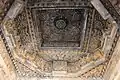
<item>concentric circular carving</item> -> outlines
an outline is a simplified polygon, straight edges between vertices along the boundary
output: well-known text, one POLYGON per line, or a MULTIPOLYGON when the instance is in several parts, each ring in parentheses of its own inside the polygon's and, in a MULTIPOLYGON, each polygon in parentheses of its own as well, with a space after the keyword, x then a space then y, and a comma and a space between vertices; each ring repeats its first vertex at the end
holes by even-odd
POLYGON ((68 24, 68 22, 66 18, 62 16, 63 17, 60 16, 59 18, 59 16, 55 18, 54 21, 54 25, 57 29, 61 29, 61 30, 66 28, 68 24))

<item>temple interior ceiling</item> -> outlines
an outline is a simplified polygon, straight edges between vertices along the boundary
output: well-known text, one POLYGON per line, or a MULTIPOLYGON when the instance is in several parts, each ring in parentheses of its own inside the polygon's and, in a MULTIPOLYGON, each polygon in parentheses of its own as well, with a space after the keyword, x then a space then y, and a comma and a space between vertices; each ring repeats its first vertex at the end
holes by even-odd
MULTIPOLYGON (((11 61, 13 64, 15 71, 19 78, 18 80, 26 80, 23 78, 28 78, 27 80, 33 80, 28 77, 36 77, 40 80, 42 80, 38 78, 47 78, 51 80, 51 78, 61 78, 58 80, 104 80, 105 71, 106 71, 112 55, 116 46, 119 36, 119 30, 118 26, 120 22, 120 0, 97 0, 98 2, 97 4, 95 0, 0 0, 0 36, 1 34, 0 41, 0 50, 2 51, 1 45, 7 48, 3 48, 9 56, 11 61), (72 79, 76 77, 78 79, 72 79), (67 78, 69 79, 62 79, 67 78)), ((36 80, 38 79, 33 79, 36 80)))

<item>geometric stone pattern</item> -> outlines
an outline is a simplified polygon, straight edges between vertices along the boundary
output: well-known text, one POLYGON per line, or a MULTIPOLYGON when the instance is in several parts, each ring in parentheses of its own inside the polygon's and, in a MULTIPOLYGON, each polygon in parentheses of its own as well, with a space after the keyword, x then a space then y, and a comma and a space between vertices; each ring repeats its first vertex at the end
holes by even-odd
POLYGON ((110 1, 114 7, 118 12, 120 15, 120 1, 118 0, 110 0, 110 1))
POLYGON ((69 0, 71 1, 67 0, 58 0, 60 1, 56 0, 51 0, 53 1, 47 0, 38 0, 36 1, 32 0, 28 0, 28 5, 32 8, 37 9, 39 7, 44 9, 46 7, 50 8, 63 7, 63 6, 67 8, 68 8, 68 6, 78 7, 81 6, 86 6, 84 5, 88 4, 88 0, 83 0, 85 1, 81 0, 69 0))
POLYGON ((53 70, 56 71, 66 71, 67 70, 66 66, 67 68, 67 62, 63 61, 53 61, 53 70))
POLYGON ((88 8, 88 6, 90 7, 89 3, 86 3, 86 1, 80 2, 84 4, 77 3, 79 4, 74 3, 74 4, 66 0, 65 2, 63 1, 64 4, 61 4, 63 2, 57 2, 60 4, 52 4, 52 1, 49 5, 47 1, 43 6, 44 1, 40 2, 39 0, 35 2, 31 1, 28 1, 27 6, 28 8, 24 7, 23 11, 13 20, 8 20, 4 25, 7 29, 8 33, 12 35, 15 42, 15 49, 14 47, 15 54, 14 56, 18 73, 20 77, 39 77, 37 78, 44 77, 73 77, 71 76, 66 76, 76 73, 83 70, 82 74, 77 74, 80 76, 76 76, 82 79, 87 79, 87 80, 91 79, 96 80, 103 79, 103 75, 106 68, 107 63, 105 63, 98 60, 105 58, 105 53, 101 50, 104 42, 104 38, 103 35, 110 35, 112 28, 113 27, 108 27, 108 22, 103 20, 102 18, 97 11, 93 10, 90 8, 88 8), (60 9, 61 5, 67 6, 67 1, 68 3, 70 9, 60 9), (51 9, 51 4, 55 7, 59 5, 57 9, 51 9), (74 9, 76 6, 74 5, 83 6, 79 9, 74 9), (65 30, 61 30, 61 26, 63 28, 69 27, 65 30), (84 7, 87 5, 88 10, 87 11, 84 7), (92 67, 88 65, 95 65, 97 66, 90 68, 92 67), (62 15, 62 17, 57 17, 57 15, 62 15), (73 40, 72 45, 71 47, 71 45, 71 41, 69 40, 73 40), (84 68, 89 69, 85 71, 84 73, 84 68), (55 19, 56 21, 56 16, 58 21, 54 22, 55 19), (73 4, 73 8, 70 7, 73 4), (49 8, 45 8, 46 5, 49 8), (60 28, 60 30, 56 28, 56 27, 60 28), (73 42, 77 42, 77 45, 73 42), (81 34, 79 36, 79 33, 83 33, 81 34), (87 23, 85 23, 86 21, 87 19, 87 23), (73 23, 71 22, 75 22, 75 24, 73 23))
MULTIPOLYGON (((84 25, 83 27, 84 21, 85 19, 84 18, 85 10, 83 9, 75 9, 75 10, 73 9, 69 10, 63 9, 59 10, 60 9, 56 10, 43 10, 39 11, 38 9, 38 11, 36 10, 37 17, 39 20, 39 24, 40 22, 39 26, 38 26, 41 33, 40 35, 42 35, 42 41, 41 46, 38 47, 79 47, 82 45, 80 45, 83 34, 82 31, 83 33, 83 29, 84 25), (62 29, 60 29, 55 26, 56 22, 61 20, 66 21, 63 25, 67 25, 62 29)), ((60 26, 60 21, 59 24, 60 26)), ((62 26, 62 23, 61 24, 62 26)))
POLYGON ((15 77, 16 73, 15 75, 15 70, 9 55, 8 54, 6 50, 5 46, 1 37, 0 38, 0 80, 16 80, 16 75, 15 77))
MULTIPOLYGON (((100 53, 100 55, 98 55, 99 57, 96 58, 92 58, 92 57, 90 58, 90 54, 88 58, 86 53, 86 58, 85 58, 85 55, 83 54, 83 59, 80 58, 80 59, 78 58, 79 60, 78 61, 74 63, 74 62, 73 63, 69 63, 67 67, 68 67, 68 72, 74 72, 75 71, 75 72, 79 70, 79 68, 82 66, 77 64, 80 64, 80 62, 83 62, 82 65, 84 65, 90 62, 91 60, 93 60, 93 59, 98 59, 101 58, 102 56, 100 56, 102 54, 100 53), (79 66, 78 68, 75 68, 75 67, 79 66), (86 60, 87 60, 87 63, 86 63, 86 60), (70 65, 72 65, 70 68, 70 65), (72 66, 74 66, 73 68, 72 66), (83 60, 83 61, 80 61, 83 60), (85 61, 85 63, 84 62, 85 61), (75 70, 76 69, 76 71, 75 70), (85 59, 85 60, 84 59, 85 59), (72 71, 73 70, 73 71, 72 71)), ((51 55, 51 58, 52 58, 54 55, 52 56, 51 54, 53 53, 53 50, 48 49, 48 52, 46 52, 47 50, 46 49, 44 50, 44 47, 43 49, 45 53, 49 53, 47 55, 51 55)), ((30 61, 31 59, 29 59, 29 57, 30 55, 29 54, 33 53, 29 51, 29 52, 26 52, 27 53, 23 52, 23 54, 20 54, 21 55, 25 54, 26 55, 28 54, 28 58, 30 61), (30 52, 30 53, 29 52, 30 52)), ((70 56, 72 56, 72 54, 74 55, 74 54, 82 54, 82 52, 76 52, 76 51, 73 52, 72 50, 72 54, 70 56)), ((58 58, 55 57, 55 60, 61 59, 60 60, 64 60, 62 58, 59 58, 61 55, 58 55, 58 58)), ((41 48, 41 53, 38 55, 44 57, 44 55, 42 56, 42 54, 41 53, 43 53, 42 48, 41 48)), ((55 54, 58 54, 58 51, 60 51, 57 49, 57 50, 55 50, 56 51, 55 54), (58 50, 58 51, 57 51, 58 50)), ((64 55, 64 52, 61 51, 62 53, 60 53, 60 54, 64 55)), ((53 60, 53 65, 55 65, 53 60)), ((67 54, 66 54, 66 57, 67 57, 67 54)), ((52 61, 52 59, 49 60, 52 61)), ((41 63, 44 63, 44 62, 41 62, 41 63)), ((39 70, 42 70, 39 68, 39 70)), ((27 36, 29 38, 29 36, 27 36)), ((27 42, 28 40, 26 40, 27 42)), ((34 53, 35 55, 36 53, 34 53)), ((72 59, 72 57, 70 59, 72 59)), ((68 59, 66 58, 66 60, 68 59)), ((37 61, 35 63, 39 61, 37 61)), ((22 49, 22 48, 19 48, 22 49)), ((47 58, 46 56, 45 57, 47 58)), ((22 45, 24 47, 24 46, 22 45)), ((71 60, 71 61, 73 61, 71 60)), ((44 68, 46 68, 44 67, 44 68)), ((18 49, 19 50, 19 49, 18 49)), ((79 50, 78 50, 79 51, 79 50)), ((99 53, 98 53, 99 54, 99 53)), ((91 55, 92 56, 92 55, 91 55)), ((96 56, 95 56, 96 57, 96 56)), ((69 58, 69 57, 68 57, 69 58)), ((34 60, 34 59, 33 59, 34 60)), ((75 60, 74 60, 75 61, 75 60)), ((64 62, 64 61, 63 61, 64 62)), ((39 65, 38 65, 39 66, 39 65)), ((57 66, 56 66, 57 67, 57 66)), ((63 67, 64 67, 64 66, 63 67)), ((53 67, 54 68, 54 67, 53 67)), ((64 68, 63 68, 64 69, 64 68)))

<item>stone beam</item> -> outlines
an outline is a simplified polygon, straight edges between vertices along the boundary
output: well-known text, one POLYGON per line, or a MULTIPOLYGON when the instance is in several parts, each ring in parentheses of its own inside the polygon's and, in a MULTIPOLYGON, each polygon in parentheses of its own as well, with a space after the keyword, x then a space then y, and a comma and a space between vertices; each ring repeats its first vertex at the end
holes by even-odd
POLYGON ((12 35, 13 34, 8 33, 8 31, 6 27, 10 27, 9 24, 10 26, 10 20, 12 20, 17 16, 24 6, 24 2, 21 0, 15 0, 7 13, 2 22, 0 26, 1 28, 2 33, 4 36, 9 47, 11 51, 15 51, 13 50, 16 45, 15 44, 14 39, 12 35), (8 23, 9 25, 7 25, 8 23))
POLYGON ((104 6, 107 10, 113 19, 113 21, 114 19, 119 26, 120 24, 120 16, 114 7, 109 0, 100 0, 100 1, 104 6))
POLYGON ((91 3, 100 14, 103 18, 104 19, 106 20, 107 19, 111 16, 110 15, 106 8, 104 6, 100 1, 101 0, 91 0, 91 3))
POLYGON ((114 77, 115 79, 115 75, 116 75, 120 72, 119 68, 120 62, 120 37, 117 43, 116 47, 113 53, 113 55, 109 63, 106 71, 104 77, 105 80, 115 80, 114 77))
POLYGON ((4 44, 2 39, 1 38, 0 36, 0 80, 16 80, 16 72, 13 64, 12 63, 11 59, 10 58, 10 57, 7 52, 4 44))
MULTIPOLYGON (((111 15, 109 11, 108 10, 100 0, 91 0, 91 3, 103 18, 104 20, 108 20, 110 23, 112 27, 112 31, 111 31, 110 35, 108 35, 104 34, 104 40, 105 38, 104 44, 102 50, 104 53, 106 58, 108 54, 109 54, 112 47, 112 45, 114 42, 115 35, 117 34, 118 26, 118 25, 114 19, 111 15)), ((109 7, 108 5, 107 7, 109 7)), ((105 0, 105 1, 106 1, 107 0, 105 0)))
POLYGON ((89 63, 82 67, 81 66, 81 70, 75 73, 69 73, 65 76, 68 77, 77 77, 85 73, 99 65, 105 62, 105 58, 102 58, 96 61, 93 61, 89 63))
POLYGON ((21 0, 15 0, 8 12, 6 16, 7 17, 11 18, 9 19, 14 19, 19 13, 22 9, 24 5, 24 2, 21 0))

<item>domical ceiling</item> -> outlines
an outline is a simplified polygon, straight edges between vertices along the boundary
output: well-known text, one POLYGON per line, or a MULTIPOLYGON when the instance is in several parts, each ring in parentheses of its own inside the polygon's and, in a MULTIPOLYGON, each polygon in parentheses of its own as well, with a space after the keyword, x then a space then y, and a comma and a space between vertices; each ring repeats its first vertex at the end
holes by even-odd
POLYGON ((15 68, 16 74, 20 77, 27 77, 50 78, 70 78, 66 80, 69 80, 74 78, 78 78, 80 80, 102 80, 105 73, 105 71, 113 52, 119 37, 119 29, 117 25, 119 22, 119 3, 107 0, 80 0, 24 0, 26 1, 18 0, 5 0, 0 2, 1 6, 0 11, 0 22, 1 24, 0 33, 9 55, 12 61, 15 68), (115 7, 112 6, 115 5, 115 7))

